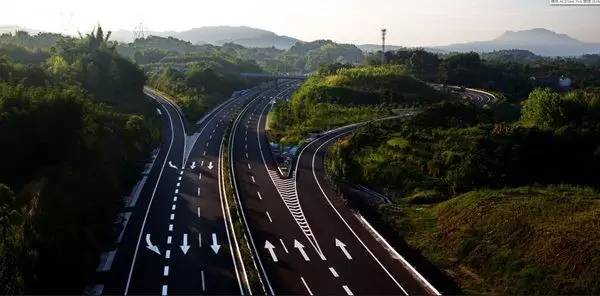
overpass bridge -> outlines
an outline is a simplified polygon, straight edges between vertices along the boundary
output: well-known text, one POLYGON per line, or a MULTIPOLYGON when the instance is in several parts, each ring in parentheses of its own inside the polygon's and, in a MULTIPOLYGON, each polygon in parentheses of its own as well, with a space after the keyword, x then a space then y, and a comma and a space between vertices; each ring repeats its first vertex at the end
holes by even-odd
POLYGON ((240 74, 242 77, 249 78, 255 78, 273 80, 275 81, 276 87, 278 87, 279 81, 282 80, 304 80, 308 78, 310 74, 286 74, 264 73, 242 73, 240 74))

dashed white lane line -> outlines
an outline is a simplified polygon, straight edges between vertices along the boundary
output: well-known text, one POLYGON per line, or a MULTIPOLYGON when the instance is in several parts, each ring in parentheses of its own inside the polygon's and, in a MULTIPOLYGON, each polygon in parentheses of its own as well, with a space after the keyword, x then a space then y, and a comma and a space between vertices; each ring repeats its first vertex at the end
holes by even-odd
POLYGON ((173 198, 173 202, 176 202, 178 198, 178 196, 174 196, 173 198))
POLYGON ((200 217, 201 217, 201 211, 200 207, 197 207, 197 216, 200 217))
POLYGON ((172 210, 175 210, 176 209, 176 205, 174 203, 172 206, 172 210))
POLYGON ((173 230, 173 224, 169 224, 169 231, 172 232, 173 230))
POLYGON ((246 146, 244 146, 247 151, 247 144, 244 145, 246 146))
POLYGON ((200 167, 201 166, 205 165, 204 164, 204 159, 203 161, 202 159, 200 167))
POLYGON ((182 176, 179 176, 178 179, 178 181, 181 181, 182 180, 182 176))
POLYGON ((256 183, 255 180, 254 176, 251 176, 252 182, 255 183, 256 183))
POLYGON ((174 220, 175 216, 175 214, 170 214, 170 220, 174 220))
POLYGON ((202 173, 199 173, 198 178, 200 181, 202 178, 202 173))
POLYGON ((249 156, 248 153, 245 154, 247 160, 248 158, 249 160, 249 156))
POLYGON ((176 187, 180 187, 180 183, 179 181, 176 185, 176 187))
POLYGON ((162 287, 162 291, 161 295, 163 296, 166 296, 168 291, 168 287, 167 285, 163 285, 162 287))
POLYGON ((170 255, 171 251, 170 250, 166 250, 165 257, 166 259, 170 259, 170 255))
POLYGON ((167 240, 167 244, 171 244, 172 240, 172 237, 170 236, 168 236, 167 240))
POLYGON ((169 274, 169 266, 164 266, 163 275, 164 276, 168 276, 169 274))
POLYGON ((198 242, 200 249, 202 246, 202 237, 200 232, 198 235, 198 242))
POLYGON ((307 284, 304 278, 302 277, 300 277, 301 280, 307 291, 310 296, 314 295, 313 294, 310 288, 307 284))
POLYGON ((197 189, 197 196, 199 197, 201 194, 201 189, 199 186, 197 189))
POLYGON ((336 279, 337 277, 338 279, 339 275, 336 270, 332 267, 329 267, 329 269, 332 274, 336 279))
POLYGON ((347 285, 343 285, 342 287, 348 296, 352 296, 354 295, 347 285))
POLYGON ((179 189, 176 189, 175 192, 175 194, 178 194, 179 193, 179 189))
POLYGON ((206 290, 205 283, 205 279, 204 272, 205 271, 201 270, 201 279, 202 287, 202 291, 205 291, 206 290))
POLYGON ((279 239, 282 246, 285 252, 285 253, 289 253, 289 252, 282 239, 279 239))
POLYGON ((203 156, 206 156, 206 151, 203 151, 203 156))
POLYGON ((258 197, 261 201, 262 199, 262 197, 260 192, 257 192, 258 197))
POLYGON ((180 172, 180 175, 183 175, 184 171, 182 169, 180 172))
POLYGON ((270 223, 271 222, 272 223, 273 222, 271 217, 268 211, 266 211, 266 215, 270 223))
POLYGON ((207 142, 206 145, 206 147, 209 147, 209 142, 207 142))
POLYGON ((247 165, 249 170, 251 170, 251 166, 249 162, 247 165))

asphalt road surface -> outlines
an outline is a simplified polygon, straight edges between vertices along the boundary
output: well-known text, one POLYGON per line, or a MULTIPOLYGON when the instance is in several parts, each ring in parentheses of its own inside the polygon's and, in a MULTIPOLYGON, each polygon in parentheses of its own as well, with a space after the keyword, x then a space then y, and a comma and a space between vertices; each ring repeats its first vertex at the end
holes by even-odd
POLYGON ((252 90, 231 99, 205 117, 194 135, 187 136, 181 111, 172 103, 154 91, 146 90, 147 94, 159 103, 163 122, 162 140, 157 158, 134 208, 115 255, 110 272, 106 275, 103 294, 243 294, 245 283, 238 263, 235 259, 236 246, 228 229, 218 178, 221 169, 218 165, 219 150, 227 122, 231 119, 234 111, 257 94, 258 90, 252 90))
MULTIPOLYGON (((242 206, 247 229, 250 234, 251 242, 267 294, 303 294, 308 295, 331 294, 335 295, 378 294, 406 295, 411 294, 436 294, 436 290, 430 288, 399 258, 386 250, 324 181, 323 160, 326 145, 331 144, 334 138, 347 131, 343 130, 321 138, 306 146, 299 158, 297 171, 290 179, 282 179, 277 172, 265 134, 265 123, 272 99, 269 97, 252 101, 242 112, 234 128, 231 148, 232 164, 238 201, 242 206)), ((276 99, 287 99, 293 90, 293 86, 275 93, 276 99)))

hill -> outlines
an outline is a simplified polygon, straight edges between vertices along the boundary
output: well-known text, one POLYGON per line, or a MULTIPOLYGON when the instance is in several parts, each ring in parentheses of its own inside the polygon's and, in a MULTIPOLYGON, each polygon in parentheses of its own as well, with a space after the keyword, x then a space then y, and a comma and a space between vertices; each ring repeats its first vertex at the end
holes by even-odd
POLYGON ((533 29, 520 31, 507 31, 500 36, 492 40, 453 44, 445 46, 435 47, 438 49, 457 52, 467 52, 471 51, 480 52, 488 52, 500 50, 517 49, 527 50, 539 55, 546 56, 578 56, 586 54, 600 53, 600 43, 586 43, 571 37, 565 34, 561 34, 542 28, 533 29))
MULTIPOLYGON (((244 26, 207 26, 179 32, 171 31, 147 31, 146 34, 163 37, 172 37, 196 44, 203 44, 222 45, 226 43, 233 43, 248 47, 267 48, 274 47, 280 49, 288 49, 300 40, 291 37, 278 35, 270 31, 244 26)), ((126 30, 120 30, 113 33, 113 39, 123 42, 132 42, 134 38, 134 32, 126 30)))

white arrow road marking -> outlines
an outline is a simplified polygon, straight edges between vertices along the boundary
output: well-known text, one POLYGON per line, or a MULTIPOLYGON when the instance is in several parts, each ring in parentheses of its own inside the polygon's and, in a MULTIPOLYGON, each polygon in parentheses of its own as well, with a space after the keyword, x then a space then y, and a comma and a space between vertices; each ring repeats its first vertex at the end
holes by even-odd
POLYGON ((212 243, 211 247, 215 254, 217 254, 221 246, 217 243, 217 237, 216 233, 212 233, 212 243))
POLYGON ((168 163, 171 168, 178 169, 178 167, 173 164, 172 161, 169 161, 168 163))
POLYGON ((270 254, 273 261, 274 262, 278 262, 278 259, 274 251, 275 246, 267 240, 266 239, 264 248, 268 250, 270 254))
POLYGON ((195 161, 193 162, 192 163, 190 167, 192 170, 196 168, 196 162, 195 161))
POLYGON ((157 246, 152 244, 150 236, 152 235, 148 234, 146 236, 146 241, 147 245, 146 247, 150 250, 160 255, 162 255, 161 254, 157 246))
POLYGON ((212 162, 209 162, 208 169, 210 170, 214 169, 212 168, 214 167, 212 162))
POLYGON ((183 235, 183 242, 181 246, 180 247, 184 254, 185 255, 189 249, 191 247, 188 244, 188 237, 187 233, 183 235))
POLYGON ((352 260, 352 258, 350 254, 349 253, 346 248, 346 244, 345 244, 338 239, 336 237, 335 242, 335 246, 340 248, 348 260, 352 260))
POLYGON ((294 248, 297 248, 298 250, 301 254, 305 261, 310 261, 310 259, 307 255, 304 249, 306 247, 298 241, 296 240, 294 240, 294 248))

